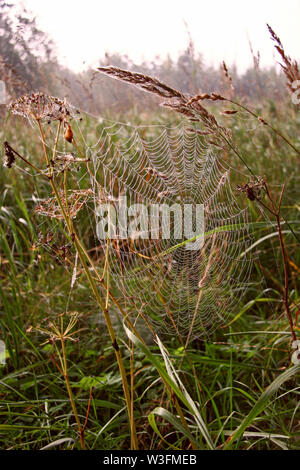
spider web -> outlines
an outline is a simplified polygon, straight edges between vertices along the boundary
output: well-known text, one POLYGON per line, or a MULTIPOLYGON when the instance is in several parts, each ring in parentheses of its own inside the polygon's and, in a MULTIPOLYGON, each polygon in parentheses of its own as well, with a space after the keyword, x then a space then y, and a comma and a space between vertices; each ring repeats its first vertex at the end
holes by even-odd
MULTIPOLYGON (((90 144, 75 116, 72 122, 85 144, 86 159, 76 157, 65 149, 58 150, 53 170, 58 179, 64 170, 71 170, 73 184, 77 189, 68 189, 67 200, 62 192, 61 197, 63 206, 67 206, 72 218, 76 218, 79 211, 84 208, 94 235, 95 248, 98 254, 98 268, 108 267, 110 288, 114 295, 131 315, 142 315, 157 333, 164 332, 171 335, 177 335, 188 340, 206 336, 225 322, 228 315, 238 310, 239 303, 250 285, 249 279, 255 257, 249 249, 253 242, 250 213, 243 200, 236 197, 233 182, 239 171, 229 164, 230 155, 211 143, 198 124, 184 121, 177 125, 136 126, 112 121, 101 121, 96 143, 90 144), (128 208, 135 204, 143 204, 150 212, 153 205, 163 204, 193 205, 204 204, 204 227, 203 245, 197 249, 188 250, 186 237, 178 238, 176 220, 171 220, 170 238, 157 237, 150 226, 150 237, 144 237, 141 231, 128 238, 115 236, 113 240, 99 239, 96 234, 99 204, 110 203, 116 207, 124 197, 128 208), (74 178, 73 169, 88 160, 88 169, 74 178)), ((52 228, 60 227, 53 219, 63 219, 54 197, 46 199, 37 199, 36 213, 52 218, 52 228)), ((56 247, 51 233, 49 240, 43 236, 40 242, 55 256, 66 258, 70 251, 71 244, 56 247)), ((76 282, 77 260, 76 256, 72 276, 70 296, 76 282)), ((158 212, 156 216, 158 226, 164 221, 158 212)), ((55 134, 50 127, 50 136, 54 141, 55 134)), ((46 223, 41 221, 40 228, 46 223)))
POLYGON ((226 162, 222 151, 209 144, 204 136, 197 130, 197 126, 186 122, 175 126, 131 126, 117 122, 103 127, 97 143, 89 148, 89 155, 92 161, 90 177, 94 195, 94 213, 96 214, 99 203, 108 202, 117 206, 121 197, 126 197, 128 208, 133 204, 143 204, 148 208, 154 204, 178 204, 182 207, 186 204, 204 204, 204 239, 202 248, 190 251, 186 249, 186 239, 176 237, 176 220, 169 239, 155 238, 150 229, 150 238, 143 238, 141 231, 127 239, 117 237, 109 242, 99 239, 100 248, 109 267, 111 287, 125 305, 134 305, 134 310, 146 316, 155 330, 189 339, 204 336, 224 322, 228 314, 237 308, 247 288, 254 257, 246 251, 252 242, 248 207, 242 207, 235 196, 231 181, 233 170, 226 162))

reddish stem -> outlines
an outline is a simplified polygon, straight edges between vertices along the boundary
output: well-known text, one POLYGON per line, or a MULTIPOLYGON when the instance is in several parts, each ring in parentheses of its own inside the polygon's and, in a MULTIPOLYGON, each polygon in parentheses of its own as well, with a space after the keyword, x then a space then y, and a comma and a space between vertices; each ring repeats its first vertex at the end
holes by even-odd
POLYGON ((281 208, 281 204, 285 187, 284 185, 280 195, 280 196, 277 208, 272 198, 270 192, 266 183, 264 183, 264 187, 267 195, 271 203, 271 208, 264 204, 260 199, 256 198, 259 203, 275 217, 277 226, 281 252, 283 261, 284 273, 284 295, 283 299, 290 328, 293 341, 297 340, 295 332, 291 313, 289 305, 288 296, 289 289, 288 280, 288 267, 287 256, 284 244, 280 221, 281 215, 280 216, 281 208))

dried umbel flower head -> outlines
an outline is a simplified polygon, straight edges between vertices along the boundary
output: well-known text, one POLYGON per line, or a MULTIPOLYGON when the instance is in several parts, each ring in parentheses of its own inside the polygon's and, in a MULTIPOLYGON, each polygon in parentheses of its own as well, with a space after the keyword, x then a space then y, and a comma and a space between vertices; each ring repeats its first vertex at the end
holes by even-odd
POLYGON ((28 119, 53 121, 57 120, 62 121, 66 121, 71 115, 70 111, 65 102, 56 97, 50 96, 40 92, 27 94, 14 101, 10 105, 10 109, 13 114, 20 115, 28 119))
POLYGON ((35 330, 49 337, 43 344, 47 344, 48 343, 53 344, 57 341, 63 341, 70 340, 74 342, 79 342, 78 338, 74 338, 73 336, 83 330, 78 328, 76 331, 72 331, 78 322, 79 316, 79 312, 64 312, 58 315, 59 321, 51 321, 47 320, 46 326, 37 325, 34 329, 33 327, 29 330, 35 330), (64 323, 65 317, 67 320, 67 324, 65 327, 64 323))
POLYGON ((4 158, 3 165, 8 168, 11 168, 15 161, 15 156, 13 151, 8 142, 4 142, 4 158))
POLYGON ((241 186, 237 186, 236 190, 246 194, 248 199, 252 201, 260 199, 262 190, 265 186, 265 183, 263 179, 259 178, 257 180, 253 181, 252 181, 241 186))
MULTIPOLYGON (((59 191, 59 195, 65 212, 69 214, 70 218, 75 218, 77 214, 89 198, 95 195, 91 189, 86 189, 84 190, 71 190, 68 194, 67 201, 63 191, 59 191)), ((35 209, 35 212, 41 215, 62 220, 64 219, 60 206, 59 206, 55 197, 49 198, 38 204, 35 209)))

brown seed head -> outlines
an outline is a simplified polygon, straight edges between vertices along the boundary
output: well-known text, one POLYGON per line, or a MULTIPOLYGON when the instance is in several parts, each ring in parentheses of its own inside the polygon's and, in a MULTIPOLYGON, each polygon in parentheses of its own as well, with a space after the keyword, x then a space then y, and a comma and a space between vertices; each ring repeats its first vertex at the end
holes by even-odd
POLYGON ((252 201, 260 199, 262 190, 265 186, 265 181, 261 178, 256 179, 258 180, 252 181, 241 186, 237 186, 236 190, 245 193, 248 199, 252 201))
POLYGON ((70 143, 72 143, 73 138, 73 134, 70 124, 69 126, 68 124, 67 129, 65 133, 65 139, 70 143))
POLYGON ((8 142, 4 142, 4 159, 3 163, 5 167, 10 168, 11 168, 15 161, 15 158, 14 153, 8 142))

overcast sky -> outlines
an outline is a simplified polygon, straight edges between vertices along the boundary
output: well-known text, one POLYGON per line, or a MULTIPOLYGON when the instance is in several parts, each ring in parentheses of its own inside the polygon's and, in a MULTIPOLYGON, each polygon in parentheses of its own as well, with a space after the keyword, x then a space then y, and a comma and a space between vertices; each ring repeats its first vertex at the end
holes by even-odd
POLYGON ((262 65, 271 65, 277 60, 266 27, 268 21, 281 39, 288 55, 300 59, 300 0, 142 0, 15 0, 15 4, 22 3, 37 16, 38 25, 53 38, 57 45, 58 57, 61 62, 77 71, 84 69, 87 65, 97 65, 99 58, 104 56, 106 51, 126 54, 136 61, 150 60, 159 54, 162 58, 169 53, 173 58, 187 46, 186 21, 196 47, 196 51, 202 53, 206 63, 218 66, 223 59, 229 64, 235 63, 242 72, 252 61, 249 46, 249 38, 252 43, 254 51, 260 50, 262 65))

